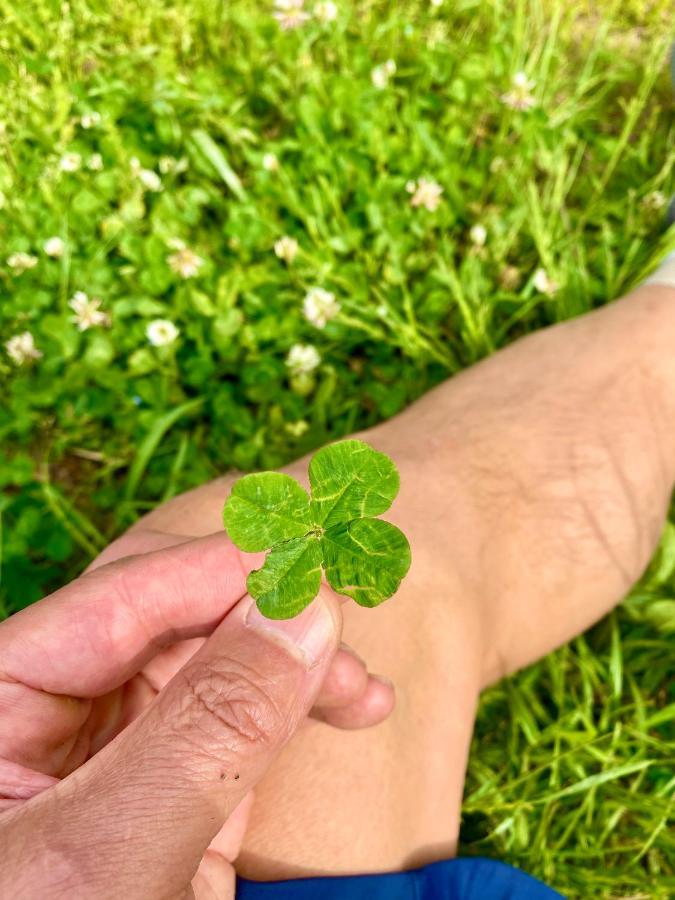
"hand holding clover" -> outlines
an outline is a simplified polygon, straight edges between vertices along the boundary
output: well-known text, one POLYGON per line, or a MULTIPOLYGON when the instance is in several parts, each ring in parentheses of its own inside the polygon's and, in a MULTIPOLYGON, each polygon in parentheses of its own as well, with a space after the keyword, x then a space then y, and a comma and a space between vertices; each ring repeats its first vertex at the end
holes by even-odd
POLYGON ((362 606, 374 607, 393 595, 410 567, 411 557, 408 540, 397 527, 376 517, 387 510, 398 493, 400 483, 395 464, 385 455, 358 440, 345 440, 318 450, 309 463, 310 495, 290 476, 272 471, 247 475, 235 483, 223 511, 224 524, 232 541, 242 550, 250 552, 270 551, 261 568, 248 574, 247 587, 262 613, 269 618, 283 619, 298 615, 319 592, 322 568, 331 587, 338 593, 351 597, 362 606))
POLYGON ((242 480, 244 497, 258 498, 257 505, 241 501, 235 521, 254 544, 274 547, 264 567, 249 577, 278 621, 263 617, 246 593, 241 555, 223 532, 194 540, 160 531, 130 533, 100 564, 54 594, 0 624, 0 791, 0 844, 4 849, 0 896, 158 897, 168 895, 235 898, 235 873, 232 863, 241 846, 251 805, 249 796, 281 749, 310 715, 339 728, 365 728, 386 718, 395 702, 391 684, 368 674, 365 663, 340 643, 342 618, 333 593, 328 590, 295 621, 282 620, 310 603, 319 587, 323 562, 336 585, 361 594, 364 602, 374 604, 396 587, 409 563, 408 543, 392 525, 364 516, 387 509, 399 485, 391 462, 367 448, 351 459, 348 453, 339 471, 330 455, 313 466, 313 500, 290 478, 268 474, 242 480), (378 561, 364 574, 359 553, 390 566, 391 548, 403 548, 385 579, 378 561), (355 551, 349 542, 355 528, 359 544, 355 551), (332 534, 338 550, 323 546, 332 534), (281 616, 273 604, 282 598, 281 616))

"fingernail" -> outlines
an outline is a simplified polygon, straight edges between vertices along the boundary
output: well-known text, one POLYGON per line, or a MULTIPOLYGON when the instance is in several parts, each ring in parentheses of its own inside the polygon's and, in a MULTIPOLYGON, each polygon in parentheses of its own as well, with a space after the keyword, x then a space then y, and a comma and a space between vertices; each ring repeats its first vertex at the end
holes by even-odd
POLYGON ((291 619, 281 620, 270 619, 262 615, 253 601, 245 617, 245 624, 294 655, 310 668, 319 663, 335 640, 336 624, 331 611, 320 595, 299 615, 291 619))
POLYGON ((395 690, 395 686, 392 680, 385 676, 377 674, 374 675, 369 673, 369 678, 381 684, 390 689, 395 690))

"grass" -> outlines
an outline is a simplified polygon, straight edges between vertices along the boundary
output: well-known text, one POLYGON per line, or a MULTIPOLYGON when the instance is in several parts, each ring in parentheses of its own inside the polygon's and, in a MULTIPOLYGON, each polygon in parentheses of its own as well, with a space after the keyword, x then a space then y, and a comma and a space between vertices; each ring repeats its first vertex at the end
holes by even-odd
MULTIPOLYGON (((0 340, 30 331, 42 357, 19 366, 0 353, 0 614, 9 614, 75 574, 105 543, 147 508, 228 468, 274 467, 320 444, 394 414, 434 384, 531 330, 584 312, 629 290, 675 242, 663 225, 662 199, 673 192, 674 127, 667 71, 668 2, 613 3, 447 0, 442 4, 364 0, 338 3, 338 19, 281 34, 268 6, 240 0, 120 0, 112 7, 101 0, 0 0, 0 237, 0 340), (302 297, 314 285, 332 291, 342 310, 321 330, 302 317, 302 297), (78 331, 68 302, 78 290, 99 299, 111 323, 78 331), (444 193, 436 211, 412 207, 405 184, 422 176, 440 183, 444 193), (514 111, 501 100, 520 70, 533 82, 534 108, 514 111), (179 238, 204 261, 196 276, 184 280, 167 263, 179 238), (322 361, 312 372, 294 376, 284 360, 297 343, 314 345, 322 361), (176 341, 162 348, 149 344, 145 329, 155 319, 169 319, 181 331, 176 341), (272 245, 284 233, 299 241, 299 254, 288 266, 275 256, 272 245), (378 90, 370 74, 390 58, 397 69, 378 90), (38 260, 22 273, 5 261, 20 251, 38 260), (65 243, 60 258, 47 256, 43 243, 56 235, 65 243), (551 296, 537 288, 539 267, 558 285, 551 296), (478 223, 488 230, 483 248, 472 242, 470 229, 478 223), (77 171, 62 171, 65 155, 78 154, 77 171), (264 168, 268 153, 279 158, 278 172, 264 168)), ((646 579, 619 611, 562 650, 486 693, 480 710, 466 789, 463 852, 493 855, 524 867, 572 897, 669 897, 675 893, 675 846, 667 821, 672 812, 675 708, 672 695, 674 532, 670 529, 646 579)))

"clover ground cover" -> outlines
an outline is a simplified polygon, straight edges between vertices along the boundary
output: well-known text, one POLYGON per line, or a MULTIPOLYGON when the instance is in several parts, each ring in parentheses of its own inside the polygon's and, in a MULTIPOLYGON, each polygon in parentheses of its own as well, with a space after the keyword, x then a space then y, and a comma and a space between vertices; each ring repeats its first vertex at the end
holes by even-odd
MULTIPOLYGON (((230 467, 268 469, 396 413, 431 386, 523 334, 604 303, 636 283, 674 241, 663 228, 663 208, 672 191, 673 138, 665 49, 671 37, 667 2, 570 3, 488 0, 279 4, 213 0, 118 0, 114 7, 99 0, 0 0, 0 442, 2 612, 10 613, 78 572, 97 550, 147 508, 230 467)), ((463 835, 465 852, 489 853, 523 865, 573 897, 670 896, 673 891, 673 838, 668 826, 673 746, 670 665, 673 624, 673 571, 667 533, 660 561, 626 605, 583 638, 485 694, 470 765, 463 835)))

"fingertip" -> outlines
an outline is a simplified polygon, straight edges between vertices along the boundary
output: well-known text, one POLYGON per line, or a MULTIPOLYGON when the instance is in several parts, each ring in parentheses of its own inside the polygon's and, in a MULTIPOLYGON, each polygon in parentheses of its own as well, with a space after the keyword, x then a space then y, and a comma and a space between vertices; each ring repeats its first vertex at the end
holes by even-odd
POLYGON ((211 843, 208 849, 217 853, 230 862, 234 862, 240 851, 245 835, 255 798, 254 790, 251 790, 239 803, 227 819, 223 826, 211 843))
POLYGON ((369 684, 371 693, 370 702, 370 712, 373 718, 373 724, 377 724, 387 718, 393 713, 396 702, 396 692, 395 687, 392 681, 384 676, 378 675, 370 675, 369 684))
POLYGON ((349 705, 361 697, 367 688, 368 676, 366 665, 347 645, 341 644, 334 657, 327 673, 315 705, 325 708, 333 708, 349 705))
POLYGON ((369 676, 366 688, 359 698, 347 705, 334 708, 318 707, 313 711, 312 716, 334 727, 346 730, 354 730, 376 726, 385 720, 392 714, 395 704, 395 691, 391 681, 380 676, 369 676))
POLYGON ((396 700, 395 687, 389 679, 380 675, 370 675, 367 688, 361 706, 365 724, 360 727, 373 726, 379 724, 387 719, 394 711, 396 700))
POLYGON ((222 898, 234 896, 235 884, 235 871, 232 865, 217 851, 206 849, 198 869, 192 881, 192 889, 195 900, 222 900, 222 898))

